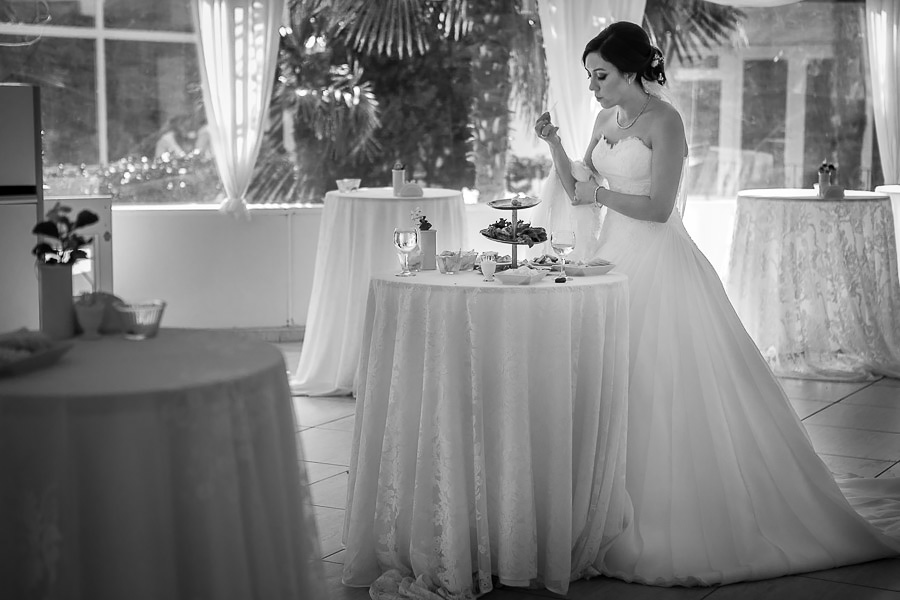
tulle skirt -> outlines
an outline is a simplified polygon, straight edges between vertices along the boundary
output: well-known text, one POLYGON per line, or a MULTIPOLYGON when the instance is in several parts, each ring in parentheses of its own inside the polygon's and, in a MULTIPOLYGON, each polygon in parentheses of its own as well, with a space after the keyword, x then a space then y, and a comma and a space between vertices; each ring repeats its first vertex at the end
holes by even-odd
POLYGON ((764 578, 867 561, 900 553, 900 480, 849 479, 838 481, 816 454, 804 428, 780 386, 735 313, 713 268, 688 236, 677 212, 664 224, 637 221, 611 211, 605 221, 596 255, 611 261, 630 279, 630 376, 626 484, 635 513, 624 534, 598 556, 594 566, 605 575, 656 585, 706 585, 764 578))

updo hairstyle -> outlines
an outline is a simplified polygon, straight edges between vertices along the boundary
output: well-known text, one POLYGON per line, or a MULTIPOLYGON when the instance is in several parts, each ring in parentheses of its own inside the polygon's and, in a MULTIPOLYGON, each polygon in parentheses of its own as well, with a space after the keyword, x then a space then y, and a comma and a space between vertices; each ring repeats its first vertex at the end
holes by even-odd
POLYGON ((582 58, 583 65, 588 54, 598 52, 603 59, 612 64, 621 72, 638 74, 643 79, 664 85, 667 81, 664 70, 664 59, 660 50, 652 45, 648 35, 639 25, 626 21, 619 21, 608 26, 587 43, 582 58))

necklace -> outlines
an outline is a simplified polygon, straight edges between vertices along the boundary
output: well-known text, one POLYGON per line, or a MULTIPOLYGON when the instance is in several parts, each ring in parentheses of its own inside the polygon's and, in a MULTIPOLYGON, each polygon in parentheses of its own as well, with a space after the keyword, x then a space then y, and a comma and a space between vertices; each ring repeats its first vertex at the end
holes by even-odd
POLYGON ((623 130, 631 128, 643 113, 647 107, 649 103, 651 97, 648 92, 646 100, 643 106, 640 111, 637 115, 631 122, 626 125, 622 125, 619 121, 619 110, 617 107, 616 120, 616 124, 619 128, 623 130))

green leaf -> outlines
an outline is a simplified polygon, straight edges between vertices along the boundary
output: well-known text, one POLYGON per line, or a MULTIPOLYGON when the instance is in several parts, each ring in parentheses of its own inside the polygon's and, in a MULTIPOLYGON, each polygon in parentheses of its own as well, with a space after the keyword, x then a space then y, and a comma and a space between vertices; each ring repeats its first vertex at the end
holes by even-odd
POLYGON ((48 221, 44 221, 36 224, 32 231, 33 234, 60 239, 60 234, 57 226, 54 222, 48 221))
POLYGON ((72 229, 76 229, 88 226, 95 223, 99 221, 99 217, 91 211, 87 210, 80 211, 72 228, 72 229))
POLYGON ((87 254, 84 250, 78 249, 73 251, 69 254, 69 258, 66 262, 70 263, 74 263, 77 259, 87 258, 87 254))
POLYGON ((31 253, 39 258, 43 258, 45 254, 50 254, 56 252, 54 248, 45 242, 41 242, 34 246, 31 253))

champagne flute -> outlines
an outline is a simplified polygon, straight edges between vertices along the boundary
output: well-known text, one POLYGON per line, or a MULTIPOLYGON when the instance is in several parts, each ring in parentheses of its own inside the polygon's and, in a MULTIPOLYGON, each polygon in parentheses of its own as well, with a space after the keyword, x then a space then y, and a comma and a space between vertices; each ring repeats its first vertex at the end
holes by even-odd
POLYGON ((416 276, 409 270, 409 254, 418 246, 418 237, 416 228, 395 228, 393 236, 394 245, 398 250, 402 259, 402 271, 395 276, 404 277, 416 276))
POLYGON ((551 232, 550 239, 551 247, 560 260, 562 272, 559 280, 563 281, 567 280, 565 268, 566 257, 574 251, 575 245, 575 233, 571 230, 558 230, 551 232))

